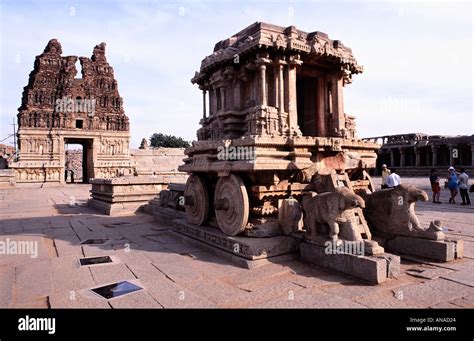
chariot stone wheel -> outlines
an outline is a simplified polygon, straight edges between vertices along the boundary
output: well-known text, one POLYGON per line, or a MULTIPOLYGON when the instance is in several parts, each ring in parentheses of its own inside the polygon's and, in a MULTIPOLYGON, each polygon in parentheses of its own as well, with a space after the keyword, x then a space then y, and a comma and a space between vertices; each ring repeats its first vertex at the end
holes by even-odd
POLYGON ((200 225, 204 224, 208 218, 209 208, 209 198, 207 188, 204 179, 200 176, 193 174, 189 176, 186 184, 186 188, 184 194, 184 200, 186 216, 189 222, 193 224, 200 225))
POLYGON ((214 203, 216 218, 220 229, 227 235, 234 236, 242 232, 247 224, 249 215, 249 200, 247 191, 245 185, 240 177, 234 174, 232 174, 218 179, 215 190, 214 203))

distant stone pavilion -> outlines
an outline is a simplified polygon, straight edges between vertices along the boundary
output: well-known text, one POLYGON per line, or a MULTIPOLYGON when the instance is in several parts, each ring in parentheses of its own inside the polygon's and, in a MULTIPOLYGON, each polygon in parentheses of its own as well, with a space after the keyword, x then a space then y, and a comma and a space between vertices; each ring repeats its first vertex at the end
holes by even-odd
POLYGON ((380 170, 382 164, 386 164, 389 168, 397 168, 401 173, 409 175, 420 175, 427 174, 432 167, 446 172, 449 165, 458 168, 464 167, 472 172, 474 169, 474 135, 466 136, 452 136, 430 135, 418 133, 391 135, 368 138, 364 140, 383 144, 378 153, 377 164, 377 169, 380 170))
POLYGON ((24 88, 21 106, 18 115, 18 134, 19 160, 13 166, 17 183, 34 183, 43 182, 64 183, 65 165, 65 144, 81 144, 83 148, 83 178, 85 182, 94 177, 105 178, 114 177, 131 172, 129 145, 129 120, 124 111, 113 69, 107 62, 105 54, 105 42, 94 47, 92 57, 62 56, 61 44, 55 39, 51 39, 42 54, 36 57, 33 70, 30 74, 28 85, 24 88), (81 78, 77 78, 76 62, 79 58, 82 69, 81 78))

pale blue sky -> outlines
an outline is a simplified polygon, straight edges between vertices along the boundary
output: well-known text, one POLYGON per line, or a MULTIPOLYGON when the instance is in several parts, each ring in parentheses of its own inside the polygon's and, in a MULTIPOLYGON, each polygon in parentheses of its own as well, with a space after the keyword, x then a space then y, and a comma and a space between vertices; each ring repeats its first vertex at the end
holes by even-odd
POLYGON ((457 135, 474 133, 472 84, 473 10, 471 2, 437 1, 403 2, 399 1, 176 1, 48 1, 0 0, 0 141, 11 132, 11 123, 21 102, 22 89, 26 84, 36 56, 42 52, 49 39, 56 38, 62 43, 63 55, 90 56, 95 45, 103 41, 107 43, 107 59, 114 69, 126 112, 131 121, 132 147, 137 147, 141 139, 157 132, 177 135, 189 140, 194 139, 202 111, 202 94, 190 81, 204 56, 211 54, 215 43, 228 37, 256 21, 264 21, 283 26, 293 25, 307 32, 318 30, 328 33, 331 39, 338 39, 351 48, 359 63, 365 67, 365 73, 354 76, 354 82, 345 88, 345 112, 357 116, 358 135, 363 137, 408 132, 457 135))

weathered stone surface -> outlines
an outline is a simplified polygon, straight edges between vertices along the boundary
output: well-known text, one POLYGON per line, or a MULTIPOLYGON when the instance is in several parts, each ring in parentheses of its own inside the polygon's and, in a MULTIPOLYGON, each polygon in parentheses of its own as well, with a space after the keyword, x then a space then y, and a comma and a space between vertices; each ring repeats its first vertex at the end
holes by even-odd
POLYGON ((78 258, 75 256, 67 256, 56 258, 51 260, 51 274, 53 286, 53 291, 56 293, 71 294, 71 292, 76 293, 81 289, 93 286, 95 283, 89 269, 84 267, 80 268, 78 265, 78 258))
POLYGON ((474 295, 469 295, 464 297, 456 299, 450 302, 450 303, 460 307, 469 308, 474 308, 474 295))
POLYGON ((0 265, 0 308, 8 308, 13 300, 13 291, 15 275, 15 268, 12 266, 4 265, 0 265))
POLYGON ((140 177, 132 178, 102 179, 95 179, 91 180, 92 186, 91 195, 91 199, 88 204, 91 206, 108 215, 126 215, 134 213, 156 196, 162 189, 164 182, 164 178, 140 177))
POLYGON ((278 221, 274 216, 269 218, 256 218, 250 219, 249 223, 246 228, 241 234, 241 236, 257 238, 265 238, 277 236, 281 235, 282 231, 279 225, 278 221))
POLYGON ((442 277, 443 278, 463 284, 474 288, 474 267, 469 267, 469 268, 454 272, 447 274, 443 274, 442 277))
POLYGON ((52 291, 51 270, 51 265, 50 260, 38 260, 32 265, 21 265, 15 268, 15 280, 17 292, 15 295, 15 303, 19 303, 19 304, 31 301, 40 297, 45 297, 50 295, 52 291))
POLYGON ((75 235, 64 235, 54 239, 55 246, 58 254, 61 257, 70 255, 81 256, 83 255, 82 252, 81 248, 79 248, 75 245, 79 245, 80 241, 78 237, 75 235))
POLYGON ((210 299, 198 294, 192 290, 188 288, 172 282, 164 276, 151 279, 146 278, 141 280, 148 292, 165 308, 210 308, 217 307, 216 303, 211 301, 210 299))
POLYGON ((421 266, 416 266, 408 268, 406 271, 407 274, 416 277, 426 279, 433 279, 438 278, 442 276, 444 277, 444 276, 453 272, 453 270, 448 269, 440 267, 433 266, 427 265, 419 265, 421 266))
POLYGON ((89 267, 91 273, 95 283, 98 285, 126 280, 132 280, 137 278, 133 274, 127 267, 125 264, 111 264, 113 265, 93 266, 89 267))
POLYGON ((254 306, 256 308, 295 308, 297 307, 304 308, 366 308, 362 305, 338 296, 325 293, 317 289, 312 289, 310 290, 306 290, 298 291, 293 294, 270 300, 254 306))
POLYGON ((124 296, 109 300, 110 305, 115 309, 126 308, 132 306, 137 306, 146 309, 153 309, 151 308, 160 309, 164 307, 158 303, 150 294, 143 290, 142 290, 124 296))
POLYGON ((136 166, 136 172, 138 176, 143 175, 157 175, 162 174, 173 175, 181 178, 183 183, 186 181, 186 174, 178 172, 178 166, 182 164, 185 156, 183 148, 147 148, 143 149, 131 149, 130 152, 131 159, 136 166))
POLYGON ((110 309, 110 307, 106 300, 103 300, 98 298, 84 297, 80 292, 76 292, 72 293, 68 290, 65 291, 52 293, 49 297, 51 308, 56 309, 78 308, 89 309, 110 309))
MULTIPOLYGON (((468 282, 474 266, 474 260, 466 257, 447 263, 432 262, 416 257, 401 263, 401 277, 373 286, 367 286, 352 276, 297 260, 278 260, 279 256, 266 259, 267 265, 249 270, 240 268, 223 256, 202 250, 180 255, 175 250, 189 251, 187 242, 183 242, 180 250, 179 241, 163 231, 173 226, 152 225, 153 217, 141 214, 116 218, 102 215, 97 215, 83 206, 73 215, 58 212, 53 205, 67 203, 70 195, 74 195, 79 202, 88 198, 90 186, 72 185, 65 188, 38 188, 7 190, 0 191, 0 201, 3 197, 6 204, 0 208, 2 227, 13 222, 21 222, 24 218, 39 217, 55 220, 60 218, 69 223, 69 227, 48 228, 41 231, 47 236, 52 236, 57 232, 55 243, 59 243, 69 236, 87 232, 79 223, 83 224, 93 232, 113 232, 115 254, 130 271, 143 282, 146 291, 167 308, 206 308, 221 305, 240 307, 284 307, 303 308, 353 307, 354 302, 358 306, 387 308, 472 307, 472 292, 468 282), (236 299, 222 295, 223 300, 216 303, 186 287, 203 279, 221 282, 238 289, 236 299), (178 267, 198 273, 200 280, 175 283, 156 268, 152 263, 157 264, 174 264, 178 267), (430 268, 420 274, 433 279, 416 277, 406 273, 421 266, 430 268), (423 287, 415 290, 411 286, 425 285, 432 282, 434 287, 423 287), (430 293, 420 301, 412 301, 412 297, 420 297, 426 292, 430 293), (158 234, 156 240, 143 237, 150 234, 158 234), (442 285, 436 284, 440 279, 449 282, 442 285), (293 291, 293 301, 289 300, 289 291, 293 291), (447 280, 442 277, 458 275, 447 280), (173 250, 166 248, 167 244, 173 246, 173 250), (408 292, 403 296, 406 287, 408 292), (154 230, 156 226, 161 232, 154 230)), ((51 279, 53 291, 49 295, 36 298, 27 297, 23 303, 15 303, 9 307, 47 307, 48 301, 52 307, 75 308, 111 308, 106 301, 96 298, 88 300, 82 296, 82 290, 102 285, 94 283, 89 268, 75 269, 77 259, 82 256, 82 247, 76 237, 75 242, 65 242, 68 247, 77 249, 77 254, 53 256, 47 250, 39 251, 47 259, 51 259, 51 279), (71 291, 77 294, 75 300, 70 299, 71 291)), ((445 223, 447 239, 462 237, 470 240, 474 238, 471 221, 471 209, 457 205, 437 205, 430 202, 420 202, 417 206, 417 214, 422 224, 438 218, 445 223)), ((10 297, 9 291, 19 293, 29 288, 16 286, 13 275, 0 265, 0 296, 10 297)), ((31 267, 35 272, 37 259, 18 255, 9 257, 0 255, 0 263, 5 260, 5 266, 10 269, 15 266, 31 267)), ((430 186, 426 178, 413 179, 402 179, 421 188, 430 186)), ((187 237, 183 237, 232 257, 231 253, 210 246, 187 237)), ((140 308, 140 300, 130 300, 128 308, 140 308)), ((42 244, 39 230, 35 230, 34 239, 38 238, 40 250, 42 244)), ((32 239, 32 235, 19 236, 24 232, 22 226, 16 237, 32 239)), ((473 246, 473 242, 465 243, 466 251, 473 246)), ((107 271, 108 266, 102 266, 103 272, 107 271)), ((101 250, 103 246, 96 246, 96 250, 101 250)), ((88 254, 94 248, 86 248, 88 254)), ((232 296, 234 291, 228 291, 228 295, 232 296)), ((207 290, 204 284, 201 290, 207 290)), ((223 286, 222 294, 227 287, 223 286)))
POLYGON ((406 285, 399 288, 395 288, 394 290, 400 291, 403 299, 413 303, 413 304, 426 307, 429 306, 434 306, 440 303, 447 302, 474 294, 474 288, 445 279, 441 278, 418 284, 406 285))
POLYGON ((361 233, 358 227, 358 222, 353 209, 356 207, 365 207, 364 199, 344 187, 331 192, 327 192, 310 197, 304 197, 302 206, 305 212, 304 223, 309 238, 315 237, 322 228, 320 225, 325 225, 329 226, 329 238, 335 242, 341 237, 338 235, 345 236, 342 238, 351 241, 358 241, 362 240, 361 233))
POLYGON ((317 265, 337 270, 350 275, 375 284, 383 282, 389 278, 396 277, 399 275, 399 271, 400 257, 388 254, 384 254, 376 256, 358 256, 350 254, 326 254, 325 248, 317 245, 304 242, 300 244, 300 253, 303 260, 313 263, 317 265))
POLYGON ((257 238, 235 237, 226 235, 220 231, 212 228, 201 226, 197 226, 190 224, 186 221, 180 220, 173 220, 175 231, 201 241, 230 253, 235 256, 253 260, 272 257, 293 252, 297 250, 297 242, 294 238, 285 236, 280 236, 268 238, 257 238))
POLYGON ((446 262, 455 260, 463 257, 463 240, 431 240, 419 238, 402 236, 386 241, 385 246, 387 250, 399 254, 403 254, 416 256, 437 261, 446 262))
POLYGON ((365 296, 359 297, 354 298, 354 301, 363 305, 370 308, 384 309, 391 308, 401 309, 402 308, 420 308, 420 306, 412 302, 408 302, 408 301, 404 299, 403 294, 399 294, 400 291, 397 291, 385 289, 378 291, 369 294, 365 296))
POLYGON ((385 234, 393 236, 409 236, 435 240, 444 239, 444 234, 437 228, 432 228, 432 224, 428 227, 422 228, 415 212, 415 203, 418 201, 428 201, 428 196, 426 192, 413 186, 402 184, 395 188, 385 189, 373 193, 367 196, 366 201, 366 206, 364 213, 371 228, 375 231, 379 231, 385 234))

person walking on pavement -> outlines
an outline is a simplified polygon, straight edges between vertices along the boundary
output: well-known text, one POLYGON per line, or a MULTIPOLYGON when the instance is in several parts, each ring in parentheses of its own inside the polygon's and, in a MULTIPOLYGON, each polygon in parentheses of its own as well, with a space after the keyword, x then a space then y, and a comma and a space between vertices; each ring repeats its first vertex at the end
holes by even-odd
POLYGON ((433 192, 433 203, 441 204, 440 200, 440 194, 441 190, 439 182, 439 177, 437 172, 436 169, 431 169, 430 181, 432 190, 433 192))
POLYGON ((458 192, 458 178, 455 170, 454 167, 449 167, 448 172, 447 180, 448 184, 448 188, 450 191, 451 196, 449 200, 450 205, 451 204, 455 204, 455 197, 457 196, 458 192))
POLYGON ((464 168, 461 168, 461 174, 460 174, 458 179, 459 185, 459 189, 462 201, 461 205, 471 205, 471 204, 468 191, 469 187, 469 177, 466 172, 464 168))

